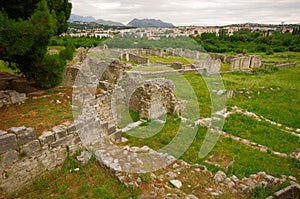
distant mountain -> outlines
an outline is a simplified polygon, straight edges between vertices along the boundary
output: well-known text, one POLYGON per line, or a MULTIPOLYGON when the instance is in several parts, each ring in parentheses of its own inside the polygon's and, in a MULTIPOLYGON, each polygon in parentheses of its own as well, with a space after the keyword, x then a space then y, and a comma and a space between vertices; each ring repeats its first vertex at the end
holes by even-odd
POLYGON ((71 15, 68 21, 72 22, 76 21, 87 22, 94 22, 97 20, 93 17, 92 16, 88 16, 86 17, 74 14, 71 14, 71 15))
POLYGON ((96 23, 105 25, 114 26, 125 26, 125 25, 119 22, 109 21, 108 19, 108 21, 101 19, 99 19, 95 21, 96 23))
POLYGON ((119 22, 107 21, 102 19, 98 19, 98 20, 91 16, 86 17, 74 14, 71 14, 70 19, 67 21, 72 22, 76 21, 87 22, 95 22, 99 24, 107 25, 112 26, 125 26, 125 25, 119 22))
POLYGON ((160 20, 154 19, 133 19, 132 21, 128 23, 128 26, 139 27, 160 27, 162 28, 173 27, 175 26, 171 23, 167 23, 160 20))

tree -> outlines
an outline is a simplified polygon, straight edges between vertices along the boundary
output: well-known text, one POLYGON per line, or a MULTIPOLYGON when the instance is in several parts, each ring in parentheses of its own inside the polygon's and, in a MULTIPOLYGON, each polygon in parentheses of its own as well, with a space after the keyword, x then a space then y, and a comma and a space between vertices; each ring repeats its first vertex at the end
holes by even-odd
POLYGON ((49 43, 51 37, 59 34, 67 29, 67 19, 70 15, 71 5, 67 0, 55 0, 51 1, 41 0, 32 0, 28 1, 14 0, 2 0, 0 4, 0 24, 0 59, 9 62, 11 66, 13 62, 19 70, 30 80, 37 80, 38 85, 47 85, 47 87, 54 86, 60 82, 56 80, 61 78, 64 65, 60 64, 54 64, 52 67, 45 64, 62 63, 64 61, 50 62, 51 58, 47 54, 47 46, 49 43), (40 83, 47 80, 47 84, 40 83), (53 67, 55 67, 62 67, 59 69, 53 67))

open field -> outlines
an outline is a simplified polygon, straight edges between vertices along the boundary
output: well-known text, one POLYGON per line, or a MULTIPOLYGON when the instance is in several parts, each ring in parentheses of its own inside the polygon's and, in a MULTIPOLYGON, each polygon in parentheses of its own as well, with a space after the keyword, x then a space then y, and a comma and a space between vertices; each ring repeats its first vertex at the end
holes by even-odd
MULTIPOLYGON (((267 147, 271 150, 286 153, 296 152, 300 150, 300 138, 285 132, 285 127, 299 128, 300 111, 299 102, 300 97, 299 93, 300 87, 300 67, 280 69, 276 72, 251 75, 243 73, 226 74, 222 75, 226 89, 235 91, 235 97, 227 100, 227 108, 230 110, 234 105, 262 116, 275 122, 282 124, 282 126, 272 125, 264 121, 258 121, 246 116, 235 114, 226 119, 224 129, 225 132, 257 143, 267 147)), ((232 163, 228 168, 224 167, 217 168, 212 165, 207 165, 214 170, 223 169, 230 175, 234 174, 241 178, 260 171, 265 171, 275 176, 286 175, 292 175, 300 179, 300 162, 292 158, 283 158, 270 153, 265 153, 258 150, 235 141, 230 138, 221 137, 213 150, 203 159, 199 159, 198 155, 202 143, 207 132, 207 128, 199 127, 197 134, 189 149, 185 152, 181 158, 190 163, 208 164, 205 161, 222 164, 222 162, 232 163)), ((143 146, 145 144, 157 150, 170 142, 176 136, 180 119, 173 118, 169 116, 166 124, 161 131, 151 138, 144 139, 128 136, 131 145, 143 146)), ((202 118, 210 116, 210 101, 208 95, 209 94, 204 82, 199 75, 192 74, 184 75, 192 86, 197 96, 202 118)), ((183 91, 182 96, 186 95, 183 91)))

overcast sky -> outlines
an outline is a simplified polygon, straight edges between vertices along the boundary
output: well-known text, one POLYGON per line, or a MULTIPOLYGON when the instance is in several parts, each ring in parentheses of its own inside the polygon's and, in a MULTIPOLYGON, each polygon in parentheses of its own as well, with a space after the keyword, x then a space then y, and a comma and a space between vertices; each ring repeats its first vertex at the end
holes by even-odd
POLYGON ((110 20, 120 22, 126 24, 134 18, 140 18, 138 19, 149 18, 160 19, 166 22, 170 22, 177 26, 184 25, 226 25, 236 23, 244 23, 248 22, 259 23, 266 23, 279 24, 283 21, 286 23, 300 23, 300 0, 214 0, 210 1, 204 0, 171 0, 166 1, 162 0, 87 0, 70 0, 73 6, 72 13, 84 16, 92 16, 98 19, 110 20))

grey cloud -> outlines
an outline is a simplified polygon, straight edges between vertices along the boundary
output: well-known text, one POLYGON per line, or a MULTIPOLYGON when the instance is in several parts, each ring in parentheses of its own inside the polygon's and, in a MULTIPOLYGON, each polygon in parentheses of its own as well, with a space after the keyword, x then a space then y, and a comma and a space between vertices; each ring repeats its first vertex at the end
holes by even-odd
POLYGON ((171 1, 153 0, 141 0, 137 1, 129 0, 88 0, 84 1, 78 0, 71 0, 73 7, 73 13, 85 16, 93 16, 96 18, 118 21, 125 23, 127 23, 134 18, 154 18, 163 20, 167 22, 171 22, 177 25, 222 25, 234 23, 256 22, 261 23, 279 23, 284 20, 287 23, 300 23, 300 5, 298 0, 242 0, 238 1, 232 0, 213 0, 209 1, 205 0, 175 0, 171 1), (100 8, 102 4, 104 7, 100 8))

